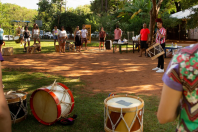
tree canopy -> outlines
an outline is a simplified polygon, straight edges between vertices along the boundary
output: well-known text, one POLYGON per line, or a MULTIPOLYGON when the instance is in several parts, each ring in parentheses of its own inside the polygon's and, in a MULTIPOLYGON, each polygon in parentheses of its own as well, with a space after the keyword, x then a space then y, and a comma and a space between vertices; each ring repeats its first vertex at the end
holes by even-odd
POLYGON ((0 8, 0 12, 3 12, 1 13, 0 14, 0 23, 2 24, 2 28, 4 29, 5 34, 14 34, 15 30, 16 27, 19 26, 24 26, 27 24, 25 23, 19 22, 21 23, 12 22, 13 20, 22 21, 28 21, 32 22, 28 25, 31 26, 33 22, 34 24, 34 18, 37 14, 37 12, 36 10, 28 9, 27 8, 18 6, 19 5, 4 3, 6 4, 2 4, 0 1, 0 7, 3 7, 1 8, 0 8))

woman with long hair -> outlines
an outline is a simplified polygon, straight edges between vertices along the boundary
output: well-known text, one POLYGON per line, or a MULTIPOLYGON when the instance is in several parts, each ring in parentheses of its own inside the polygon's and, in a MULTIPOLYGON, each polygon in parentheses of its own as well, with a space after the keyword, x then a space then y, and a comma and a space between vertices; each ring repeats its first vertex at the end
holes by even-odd
POLYGON ((37 24, 34 24, 33 27, 32 31, 34 42, 35 45, 37 39, 38 43, 39 42, 40 45, 40 37, 39 39, 40 32, 39 28, 37 24))
POLYGON ((99 47, 99 51, 101 48, 101 44, 103 44, 103 49, 105 49, 104 43, 105 41, 106 36, 106 32, 105 32, 103 27, 101 27, 101 31, 99 33, 99 40, 100 42, 99 47))
POLYGON ((80 33, 79 26, 77 26, 75 31, 74 34, 74 38, 76 49, 76 53, 77 51, 78 49, 80 53, 81 51, 81 38, 80 33))
POLYGON ((59 38, 59 46, 60 54, 63 49, 63 53, 65 53, 65 47, 67 36, 66 30, 64 30, 64 26, 61 27, 61 31, 60 31, 58 36, 59 38))
POLYGON ((30 31, 28 30, 28 26, 25 26, 25 30, 23 34, 24 40, 25 41, 24 46, 24 53, 26 50, 26 44, 28 41, 28 46, 30 46, 30 31))

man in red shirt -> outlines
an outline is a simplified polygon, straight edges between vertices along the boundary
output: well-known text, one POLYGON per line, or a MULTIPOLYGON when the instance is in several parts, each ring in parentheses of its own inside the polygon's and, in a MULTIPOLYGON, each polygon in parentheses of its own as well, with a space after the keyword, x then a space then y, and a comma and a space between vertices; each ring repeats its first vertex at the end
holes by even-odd
POLYGON ((150 31, 149 30, 147 27, 146 23, 143 24, 143 29, 141 29, 140 34, 140 43, 141 49, 139 58, 140 57, 142 57, 142 52, 148 48, 148 43, 150 31))

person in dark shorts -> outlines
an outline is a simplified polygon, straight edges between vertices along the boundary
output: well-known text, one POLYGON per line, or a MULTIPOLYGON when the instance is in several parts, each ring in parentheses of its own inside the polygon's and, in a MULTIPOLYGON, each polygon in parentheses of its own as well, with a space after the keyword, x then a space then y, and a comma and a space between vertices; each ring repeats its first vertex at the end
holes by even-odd
POLYGON ((2 52, 3 37, 4 31, 1 27, 1 23, 0 25, 0 52, 2 52))
POLYGON ((143 26, 143 28, 140 32, 140 48, 141 46, 140 56, 138 57, 142 57, 142 53, 145 49, 145 52, 148 47, 148 43, 150 31, 149 30, 147 27, 146 23, 144 23, 143 26))
POLYGON ((86 28, 85 29, 85 25, 83 25, 83 29, 81 31, 81 43, 83 48, 83 44, 85 41, 85 48, 87 51, 87 40, 88 32, 86 28))
POLYGON ((99 38, 100 42, 99 47, 99 51, 101 48, 101 44, 103 44, 103 48, 105 49, 104 43, 105 41, 106 36, 106 32, 105 32, 103 27, 101 27, 101 31, 99 33, 99 38))
POLYGON ((30 31, 28 30, 28 26, 25 26, 25 31, 23 32, 24 42, 25 42, 24 45, 24 52, 26 52, 26 44, 28 41, 28 46, 30 46, 30 31))
POLYGON ((79 26, 77 26, 75 31, 74 34, 74 38, 76 49, 76 53, 77 51, 81 52, 81 38, 80 33, 79 26))

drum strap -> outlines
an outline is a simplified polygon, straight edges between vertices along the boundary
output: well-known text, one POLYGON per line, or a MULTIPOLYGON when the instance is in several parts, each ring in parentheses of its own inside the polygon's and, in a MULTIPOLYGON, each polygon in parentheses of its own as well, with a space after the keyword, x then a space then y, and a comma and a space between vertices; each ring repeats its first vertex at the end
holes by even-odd
POLYGON ((23 101, 23 100, 20 96, 19 99, 20 97, 20 102, 21 102, 20 106, 15 116, 10 110, 10 112, 11 116, 14 122, 15 123, 18 115, 21 110, 22 108, 26 116, 28 114, 27 107, 27 103, 26 106, 24 106, 23 101))

